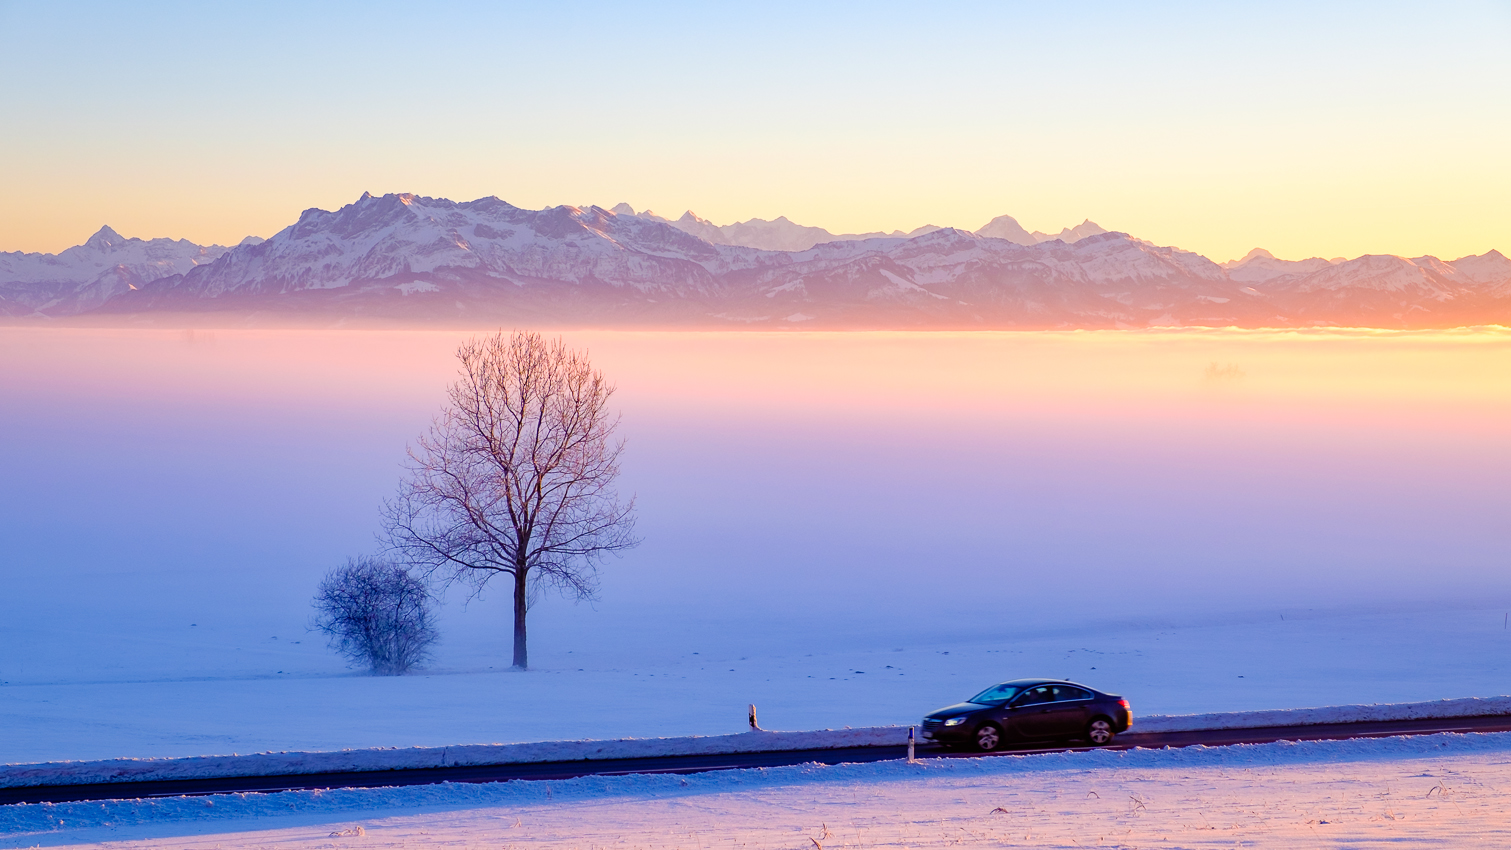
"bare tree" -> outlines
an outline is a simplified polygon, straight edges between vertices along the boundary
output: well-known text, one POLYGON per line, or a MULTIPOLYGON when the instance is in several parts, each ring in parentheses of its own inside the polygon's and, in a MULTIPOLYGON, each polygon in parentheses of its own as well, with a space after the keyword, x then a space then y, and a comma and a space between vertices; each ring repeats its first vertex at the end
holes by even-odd
POLYGON ((409 453, 410 463, 398 497, 384 506, 388 542, 394 551, 432 576, 469 583, 475 596, 496 576, 509 575, 513 585, 513 666, 528 669, 526 616, 543 585, 580 599, 591 598, 597 587, 597 567, 605 556, 635 546, 633 500, 621 502, 614 488, 624 441, 612 439, 619 422, 606 408, 614 388, 584 355, 530 331, 471 340, 459 348, 460 376, 448 389, 448 404, 409 453))
POLYGON ((399 566, 382 560, 359 557, 329 572, 321 583, 314 601, 316 612, 314 627, 329 636, 334 649, 356 664, 366 664, 378 675, 400 675, 425 659, 438 636, 433 621, 431 597, 424 583, 399 566))

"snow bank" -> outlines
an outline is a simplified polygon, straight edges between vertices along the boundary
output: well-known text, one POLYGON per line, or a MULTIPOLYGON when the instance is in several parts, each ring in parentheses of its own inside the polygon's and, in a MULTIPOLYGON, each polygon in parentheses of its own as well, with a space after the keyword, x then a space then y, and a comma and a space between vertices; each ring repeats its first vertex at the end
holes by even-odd
POLYGON ((575 741, 305 752, 272 752, 259 754, 161 759, 127 759, 6 765, 0 768, 0 787, 127 782, 219 777, 289 775, 352 771, 373 771, 476 765, 640 758, 662 756, 765 752, 906 744, 907 726, 792 732, 760 731, 718 736, 575 741))
MULTIPOLYGON (((552 762, 901 745, 906 743, 908 726, 883 726, 849 729, 794 732, 759 731, 720 736, 576 741, 306 752, 273 752, 256 754, 163 759, 129 759, 0 765, 0 787, 110 783, 221 777, 291 775, 355 771, 372 771, 515 763, 552 762)), ((1438 718, 1511 715, 1511 695, 1414 703, 1339 706, 1209 714, 1136 717, 1132 734, 1438 718)))
POLYGON ((1225 713, 1139 717, 1135 716, 1133 732, 1152 733, 1225 729, 1236 729, 1362 722, 1511 715, 1511 696, 1457 699, 1412 703, 1336 706, 1225 713))

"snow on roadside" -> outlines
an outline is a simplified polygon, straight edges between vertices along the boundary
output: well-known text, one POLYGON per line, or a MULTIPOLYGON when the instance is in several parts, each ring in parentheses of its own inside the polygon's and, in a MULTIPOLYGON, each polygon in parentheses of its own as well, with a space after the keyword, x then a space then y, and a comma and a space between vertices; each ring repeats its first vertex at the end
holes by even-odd
MULTIPOLYGON (((374 818, 398 819, 445 812, 445 826, 464 831, 508 829, 520 814, 540 821, 549 813, 580 839, 585 828, 622 836, 639 829, 654 835, 671 832, 656 814, 631 825, 616 815, 620 808, 680 801, 673 814, 679 830, 703 813, 717 823, 728 809, 749 809, 756 798, 782 797, 787 815, 810 814, 817 828, 819 798, 833 797, 852 818, 888 816, 914 826, 911 817, 944 817, 952 835, 960 824, 942 809, 967 793, 992 800, 971 815, 999 825, 987 808, 1007 802, 1003 818, 1045 817, 1024 827, 1038 832, 1067 814, 1033 798, 1013 807, 1012 795, 1072 801, 1138 819, 1146 799, 1151 817, 1158 818, 1156 797, 1185 798, 1184 785, 1232 782, 1231 791, 1266 798, 1239 808, 1328 824, 1329 812, 1311 813, 1276 804, 1296 783, 1267 781, 1263 776, 1308 777, 1308 782, 1345 782, 1350 795, 1376 801, 1361 782, 1399 782, 1403 771, 1419 780, 1410 797, 1420 807, 1446 795, 1475 791, 1462 767, 1506 769, 1511 732, 1149 750, 1101 751, 925 761, 912 766, 903 761, 828 766, 816 765, 722 771, 687 776, 639 775, 564 780, 306 791, 50 804, 0 806, 0 848, 160 839, 172 835, 220 835, 255 830, 257 846, 277 846, 282 838, 267 831, 317 826, 314 835, 336 835, 329 825, 360 817, 375 832, 374 818), (859 788, 876 812, 860 811, 859 788), (1094 780, 1102 788, 1097 800, 1084 787, 1094 780), (917 810, 899 815, 899 805, 910 804, 917 810)), ((1306 806, 1355 804, 1330 790, 1306 806)), ((1185 829, 1214 830, 1204 815, 1185 829)), ((776 809, 756 805, 758 817, 769 821, 776 809)), ((1210 839, 1232 844, 1233 835, 1211 834, 1210 839)), ((1207 789, 1203 793, 1215 798, 1232 793, 1207 789)), ((1504 820, 1496 803, 1487 816, 1504 820)))
POLYGON ((342 771, 370 771, 475 765, 592 760, 682 755, 767 752, 824 748, 893 745, 906 742, 907 727, 873 727, 856 729, 791 732, 758 731, 731 735, 609 740, 593 740, 308 752, 287 752, 163 759, 125 759, 0 766, 0 787, 144 781, 217 777, 303 774, 342 771))
MULTIPOLYGON (((905 745, 908 726, 884 726, 850 729, 789 732, 759 731, 731 735, 609 740, 594 740, 309 752, 287 752, 163 759, 129 759, 0 765, 0 787, 110 783, 220 777, 305 774, 350 771, 374 771, 456 766, 656 757, 660 756, 766 752, 828 748, 905 745)), ((1511 715, 1511 696, 1414 703, 1342 706, 1135 718, 1134 732, 1147 733, 1434 718, 1511 715)))
POLYGON ((1511 715, 1511 696, 1436 700, 1428 702, 1316 707, 1203 714, 1135 717, 1135 731, 1152 733, 1218 729, 1236 729, 1359 722, 1511 715))

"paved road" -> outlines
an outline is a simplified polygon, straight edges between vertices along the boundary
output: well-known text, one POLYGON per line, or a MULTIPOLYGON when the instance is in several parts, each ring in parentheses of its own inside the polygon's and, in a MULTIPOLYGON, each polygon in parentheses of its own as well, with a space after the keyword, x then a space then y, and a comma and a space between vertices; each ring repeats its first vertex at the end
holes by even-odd
MULTIPOLYGON (((476 783, 515 780, 565 779, 589 775, 686 774, 725 769, 779 766, 812 763, 834 764, 872 762, 905 758, 906 746, 823 749, 753 753, 594 760, 272 776, 0 788, 0 804, 72 801, 356 787, 385 787, 456 782, 476 783)), ((1129 733, 1117 737, 1107 749, 1118 749, 1224 745, 1428 734, 1511 731, 1511 716, 1350 723, 1166 733, 1129 733)), ((962 758, 1090 750, 1083 745, 1032 749, 1010 749, 990 754, 952 752, 929 746, 918 747, 918 758, 962 758)))

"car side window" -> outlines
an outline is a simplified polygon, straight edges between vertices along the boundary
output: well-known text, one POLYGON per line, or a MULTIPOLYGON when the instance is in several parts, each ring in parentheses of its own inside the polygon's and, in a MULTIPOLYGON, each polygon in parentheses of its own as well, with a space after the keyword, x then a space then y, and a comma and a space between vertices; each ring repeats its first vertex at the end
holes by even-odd
POLYGON ((1087 691, 1080 688, 1069 686, 1057 686, 1053 688, 1054 692, 1054 699, 1056 702, 1089 699, 1092 695, 1087 691))
POLYGON ((1051 702, 1054 698, 1051 687, 1045 686, 1040 686, 1026 691, 1018 700, 1015 704, 1017 706, 1023 706, 1051 702))

